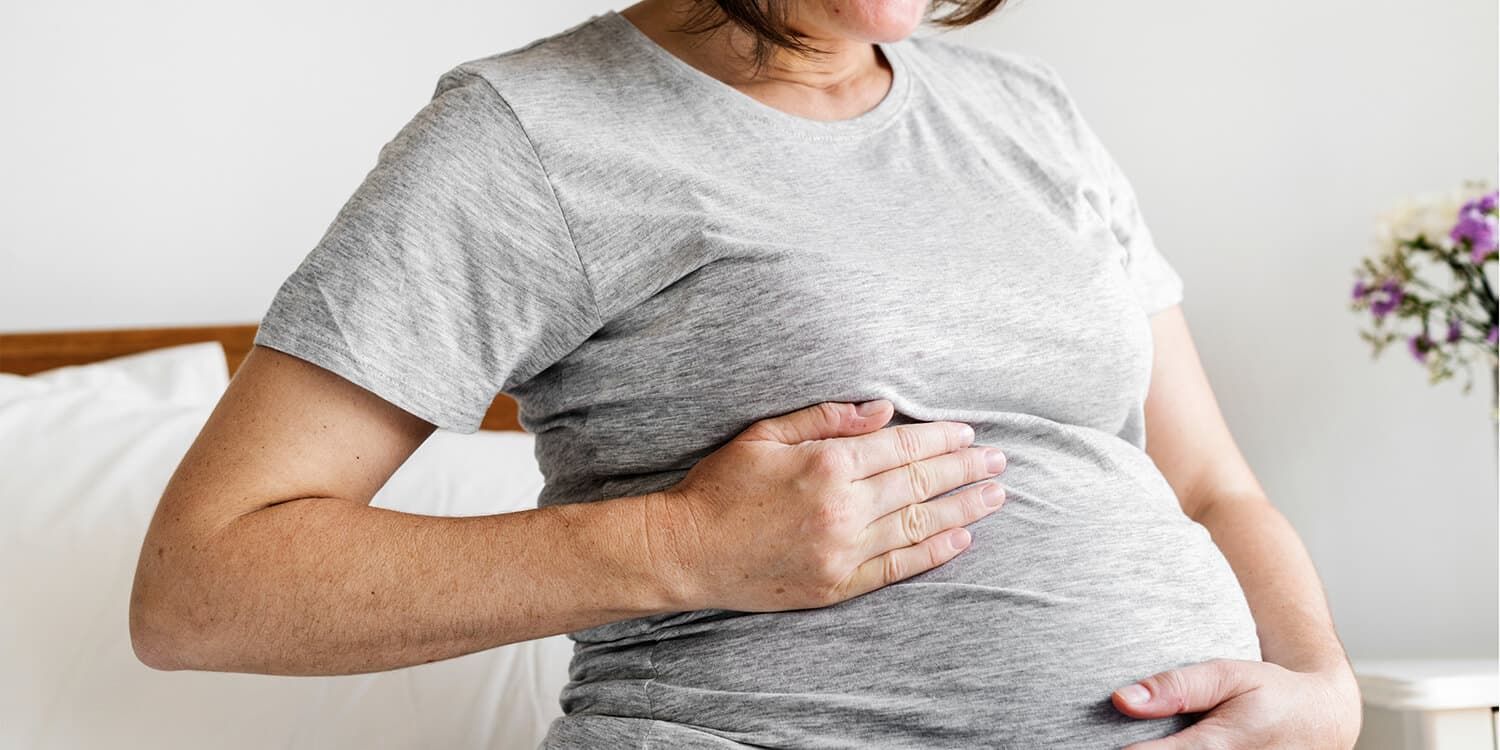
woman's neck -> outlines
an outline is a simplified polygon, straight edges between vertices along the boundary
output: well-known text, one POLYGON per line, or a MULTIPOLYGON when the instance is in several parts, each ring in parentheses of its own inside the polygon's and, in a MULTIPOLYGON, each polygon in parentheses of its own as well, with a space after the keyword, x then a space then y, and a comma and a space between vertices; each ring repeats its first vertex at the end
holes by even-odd
POLYGON ((772 107, 811 119, 834 120, 852 118, 873 108, 889 91, 893 77, 889 65, 872 42, 829 33, 816 17, 788 18, 788 29, 801 36, 809 44, 828 53, 808 57, 777 47, 761 70, 754 70, 752 54, 756 38, 730 21, 710 32, 692 33, 673 30, 687 22, 694 10, 693 4, 670 0, 644 0, 618 12, 651 39, 682 61, 772 107))

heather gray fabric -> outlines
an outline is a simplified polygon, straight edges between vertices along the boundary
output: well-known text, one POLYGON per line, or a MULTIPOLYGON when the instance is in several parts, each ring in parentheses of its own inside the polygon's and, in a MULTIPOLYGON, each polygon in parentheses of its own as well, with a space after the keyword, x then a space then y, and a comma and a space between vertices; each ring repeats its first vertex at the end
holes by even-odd
POLYGON ((1142 412, 1153 354, 1148 316, 1181 300, 1182 281, 1157 249, 1128 182, 1049 66, 1032 55, 979 51, 928 35, 880 46, 895 69, 893 90, 867 114, 821 123, 774 110, 686 65, 611 10, 527 46, 462 64, 441 78, 432 101, 381 151, 378 164, 272 302, 255 341, 324 366, 446 430, 473 432, 498 390, 518 398, 547 482, 540 504, 582 502, 669 488, 697 461, 754 421, 824 401, 893 400, 898 423, 961 419, 1009 455, 1007 506, 972 526, 973 547, 945 566, 827 609, 758 614, 710 610, 620 622, 576 633, 571 678, 545 748, 705 747, 1114 747, 1180 730, 1197 716, 1144 721, 1121 716, 1108 701, 1112 689, 1159 670, 1218 657, 1260 659, 1254 623, 1234 574, 1204 528, 1188 519, 1145 451, 1142 412))

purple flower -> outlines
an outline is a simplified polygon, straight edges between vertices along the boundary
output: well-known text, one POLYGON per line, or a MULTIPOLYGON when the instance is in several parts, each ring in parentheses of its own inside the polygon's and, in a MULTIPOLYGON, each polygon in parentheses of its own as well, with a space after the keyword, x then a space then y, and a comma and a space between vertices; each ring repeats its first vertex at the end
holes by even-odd
POLYGON ((1477 244, 1472 247, 1471 252, 1471 261, 1477 265, 1482 264, 1489 253, 1495 251, 1496 245, 1492 234, 1488 245, 1477 244))
POLYGON ((1497 201, 1500 201, 1500 190, 1498 190, 1482 196, 1473 202, 1477 209, 1481 212, 1489 213, 1496 210, 1497 205, 1497 201))
POLYGON ((1450 319, 1446 336, 1446 342, 1450 343, 1458 340, 1462 336, 1461 321, 1457 318, 1450 319))
POLYGON ((1397 308, 1404 297, 1404 291, 1398 281, 1394 279, 1387 279, 1372 295, 1371 311, 1376 318, 1381 318, 1397 308))
POLYGON ((1466 240, 1471 243, 1471 254, 1473 262, 1481 263, 1485 257, 1497 248, 1495 226, 1486 216, 1476 213, 1464 214, 1450 232, 1450 237, 1456 244, 1466 240))
POLYGON ((1426 362, 1427 353, 1431 343, 1424 333, 1409 337, 1408 342, 1410 352, 1417 361, 1422 362, 1426 362))
POLYGON ((1492 326, 1487 334, 1486 341, 1492 345, 1497 343, 1497 335, 1500 335, 1500 326, 1492 326))
POLYGON ((1450 238, 1456 243, 1469 242, 1471 247, 1471 260, 1476 264, 1481 264, 1487 255, 1497 249, 1496 223, 1493 217, 1489 215, 1495 208, 1497 199, 1495 192, 1465 203, 1460 210, 1457 222, 1450 232, 1450 238))
POLYGON ((1369 293, 1369 289, 1364 279, 1358 279, 1355 283, 1352 292, 1352 298, 1356 300, 1364 298, 1369 293))

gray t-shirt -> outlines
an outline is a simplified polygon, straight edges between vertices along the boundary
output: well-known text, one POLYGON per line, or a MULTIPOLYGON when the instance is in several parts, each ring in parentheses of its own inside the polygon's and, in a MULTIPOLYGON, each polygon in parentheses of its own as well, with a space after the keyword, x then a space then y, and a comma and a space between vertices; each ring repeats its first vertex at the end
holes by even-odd
POLYGON ((1218 657, 1260 659, 1255 626, 1237 579, 1204 527, 1189 520, 1144 448, 1143 405, 1153 360, 1149 316, 1180 301, 1183 283, 1155 246, 1131 187, 1051 68, 1033 55, 976 50, 929 35, 879 45, 895 71, 892 90, 874 109, 846 121, 813 121, 766 106, 674 57, 612 10, 519 48, 459 65, 441 78, 433 98, 380 153, 377 165, 273 299, 255 341, 326 367, 445 430, 474 432, 497 391, 516 397, 547 481, 540 505, 590 501, 663 489, 752 422, 824 401, 892 400, 897 423, 962 420, 1009 456, 1006 507, 971 526, 973 546, 947 565, 831 607, 769 614, 710 610, 623 621, 578 632, 569 682, 544 747, 1106 747, 1173 733, 1197 717, 1131 720, 1109 704, 1111 690, 1160 670, 1218 657))

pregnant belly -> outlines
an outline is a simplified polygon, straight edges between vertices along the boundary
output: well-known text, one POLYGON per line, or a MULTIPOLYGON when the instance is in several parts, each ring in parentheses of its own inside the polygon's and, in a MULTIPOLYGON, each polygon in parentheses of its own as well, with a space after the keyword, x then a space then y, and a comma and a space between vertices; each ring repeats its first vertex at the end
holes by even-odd
POLYGON ((971 525, 972 547, 943 566, 828 608, 769 613, 725 612, 667 623, 648 636, 622 643, 580 643, 555 736, 594 717, 646 718, 660 746, 733 746, 729 741, 770 747, 1115 747, 1181 730, 1197 715, 1140 721, 1120 714, 1108 700, 1113 689, 1158 671, 1214 658, 1260 659, 1254 622, 1234 574, 1205 529, 1183 515, 1169 487, 1143 452, 1115 438, 1060 432, 1044 441, 987 440, 983 429, 978 440, 1006 448, 1011 464, 1002 478, 1009 498, 1002 510, 971 525))

